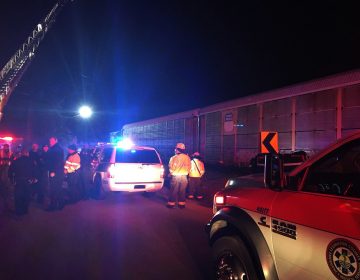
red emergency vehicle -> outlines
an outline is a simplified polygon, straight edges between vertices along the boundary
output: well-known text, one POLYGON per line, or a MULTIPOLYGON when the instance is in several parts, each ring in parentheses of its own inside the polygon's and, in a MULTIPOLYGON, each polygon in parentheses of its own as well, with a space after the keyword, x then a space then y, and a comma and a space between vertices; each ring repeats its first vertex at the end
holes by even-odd
POLYGON ((207 226, 214 259, 216 279, 299 279, 303 280, 338 279, 347 280, 360 278, 360 133, 356 133, 337 142, 296 168, 288 174, 284 174, 281 156, 267 156, 264 174, 261 178, 252 176, 229 179, 224 189, 214 196, 214 216, 207 226))

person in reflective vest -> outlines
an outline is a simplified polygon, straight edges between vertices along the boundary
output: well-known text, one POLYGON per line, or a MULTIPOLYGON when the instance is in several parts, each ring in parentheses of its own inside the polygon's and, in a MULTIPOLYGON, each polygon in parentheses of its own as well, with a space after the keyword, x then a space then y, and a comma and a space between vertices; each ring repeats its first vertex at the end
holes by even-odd
POLYGON ((170 158, 169 163, 169 171, 171 176, 170 189, 170 193, 167 205, 168 208, 174 208, 177 200, 178 208, 185 208, 186 189, 188 182, 187 176, 188 176, 190 169, 190 158, 185 152, 185 145, 182 143, 177 143, 175 150, 175 155, 170 158))
POLYGON ((200 156, 199 152, 195 152, 191 157, 191 168, 189 174, 189 191, 188 198, 192 200, 195 196, 199 200, 203 198, 202 179, 203 174, 204 175, 205 171, 205 167, 203 162, 200 156))
POLYGON ((77 153, 77 149, 75 145, 71 144, 73 145, 68 146, 68 154, 65 163, 64 167, 64 171, 68 185, 68 189, 69 201, 70 203, 74 203, 78 201, 80 199, 79 178, 79 174, 78 170, 79 170, 81 166, 80 163, 81 160, 79 154, 77 153))

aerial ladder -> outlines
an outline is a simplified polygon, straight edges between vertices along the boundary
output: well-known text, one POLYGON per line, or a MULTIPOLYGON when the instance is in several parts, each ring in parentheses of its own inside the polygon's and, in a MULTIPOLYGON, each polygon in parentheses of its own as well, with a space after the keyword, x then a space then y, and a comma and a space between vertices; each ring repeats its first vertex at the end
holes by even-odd
POLYGON ((21 79, 26 70, 30 64, 40 43, 54 22, 57 16, 63 8, 70 0, 61 0, 56 2, 56 3, 50 11, 46 16, 43 21, 38 24, 37 25, 30 35, 22 45, 10 59, 1 70, 0 75, 0 121, 3 114, 3 110, 9 98, 14 90, 21 79))

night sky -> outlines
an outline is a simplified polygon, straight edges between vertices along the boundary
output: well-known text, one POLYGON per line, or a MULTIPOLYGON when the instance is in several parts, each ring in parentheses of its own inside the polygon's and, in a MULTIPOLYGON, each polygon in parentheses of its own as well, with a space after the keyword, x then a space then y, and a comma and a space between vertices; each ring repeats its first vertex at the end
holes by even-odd
MULTIPOLYGON (((139 121, 189 110, 248 95, 359 68, 360 64, 360 18, 354 1, 289 1, 285 2, 263 1, 168 1, 75 0, 64 8, 38 48, 36 56, 4 109, 4 116, 0 123, 0 131, 28 138, 41 139, 55 133, 71 132, 81 138, 107 140, 109 131, 119 130, 123 124, 139 121), (91 105, 95 112, 92 119, 85 121, 75 116, 78 106, 85 103, 91 105)), ((0 5, 0 67, 2 68, 56 2, 49 0, 3 0, 0 5)))

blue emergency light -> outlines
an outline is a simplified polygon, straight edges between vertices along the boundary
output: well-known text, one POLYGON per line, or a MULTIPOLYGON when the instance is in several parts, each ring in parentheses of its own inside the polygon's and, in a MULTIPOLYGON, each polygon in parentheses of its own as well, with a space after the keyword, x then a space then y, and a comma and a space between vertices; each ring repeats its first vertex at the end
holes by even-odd
POLYGON ((119 140, 116 144, 117 147, 123 149, 127 149, 125 150, 131 149, 134 145, 134 144, 131 139, 127 138, 126 138, 119 140))

